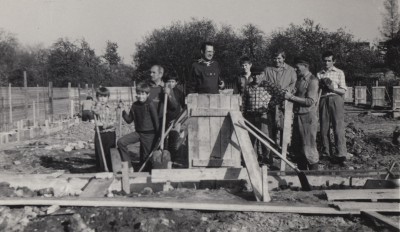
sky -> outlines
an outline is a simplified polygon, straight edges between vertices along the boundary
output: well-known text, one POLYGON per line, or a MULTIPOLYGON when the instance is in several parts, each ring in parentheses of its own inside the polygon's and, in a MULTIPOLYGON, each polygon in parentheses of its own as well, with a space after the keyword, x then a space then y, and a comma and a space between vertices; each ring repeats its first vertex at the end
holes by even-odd
POLYGON ((195 18, 200 19, 205 18, 213 20, 217 25, 228 24, 238 30, 244 25, 251 23, 256 25, 268 35, 274 30, 285 28, 291 23, 302 24, 305 18, 309 18, 331 31, 343 28, 362 41, 375 42, 380 38, 379 28, 382 24, 383 0, 113 0, 0 0, 0 28, 15 35, 22 45, 31 46, 41 44, 45 47, 49 47, 59 38, 67 38, 73 41, 84 38, 95 51, 98 56, 104 54, 107 39, 119 45, 118 53, 123 57, 125 63, 131 64, 136 42, 140 42, 155 29, 158 29, 178 21, 185 22, 195 18))

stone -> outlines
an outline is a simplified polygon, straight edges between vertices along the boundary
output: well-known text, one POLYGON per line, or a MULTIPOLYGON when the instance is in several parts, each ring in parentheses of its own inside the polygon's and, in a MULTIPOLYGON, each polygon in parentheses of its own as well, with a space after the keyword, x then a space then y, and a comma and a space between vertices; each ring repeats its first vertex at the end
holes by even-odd
POLYGON ((16 165, 20 165, 22 163, 19 161, 14 161, 13 164, 16 165))

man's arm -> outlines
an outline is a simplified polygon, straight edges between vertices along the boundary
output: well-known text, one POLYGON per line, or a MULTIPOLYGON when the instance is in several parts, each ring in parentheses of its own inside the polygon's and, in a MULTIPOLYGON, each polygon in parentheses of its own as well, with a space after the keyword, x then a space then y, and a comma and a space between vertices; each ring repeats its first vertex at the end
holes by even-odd
POLYGON ((312 79, 309 84, 308 87, 306 95, 304 98, 300 97, 298 97, 290 93, 286 93, 285 95, 285 99, 287 99, 291 101, 299 104, 302 106, 310 107, 311 106, 316 103, 318 97, 318 93, 319 85, 318 79, 312 79))
POLYGON ((341 71, 339 76, 338 83, 338 88, 334 88, 332 92, 342 96, 343 95, 346 93, 347 89, 346 83, 345 80, 345 76, 343 72, 344 71, 341 71))

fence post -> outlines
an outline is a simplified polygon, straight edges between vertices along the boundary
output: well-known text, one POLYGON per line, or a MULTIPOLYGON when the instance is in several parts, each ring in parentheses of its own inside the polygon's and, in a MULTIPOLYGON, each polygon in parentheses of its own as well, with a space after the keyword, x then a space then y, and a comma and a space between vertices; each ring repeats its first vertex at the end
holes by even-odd
POLYGON ((33 102, 33 106, 32 104, 33 108, 32 106, 33 110, 33 127, 36 127, 37 126, 36 119, 36 104, 34 100, 33 102))
POLYGON ((53 83, 51 82, 49 82, 48 96, 49 98, 49 113, 51 117, 52 120, 53 118, 54 111, 53 106, 53 83))
POLYGON ((23 75, 24 91, 24 96, 25 100, 24 103, 25 101, 24 108, 24 119, 28 119, 28 97, 27 80, 27 72, 25 71, 23 71, 23 75))
POLYGON ((11 87, 11 83, 9 83, 9 88, 8 92, 9 98, 9 121, 11 125, 13 123, 12 104, 12 100, 11 87))
POLYGON ((78 85, 78 114, 82 113, 80 112, 81 102, 81 87, 79 82, 78 85))

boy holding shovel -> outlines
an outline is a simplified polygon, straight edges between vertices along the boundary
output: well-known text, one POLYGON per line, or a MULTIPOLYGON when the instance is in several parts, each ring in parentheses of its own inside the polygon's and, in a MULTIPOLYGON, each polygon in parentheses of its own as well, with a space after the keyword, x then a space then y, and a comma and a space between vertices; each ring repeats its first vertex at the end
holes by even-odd
POLYGON ((118 149, 119 149, 122 161, 128 161, 131 168, 130 159, 127 146, 135 143, 140 142, 140 165, 142 165, 145 160, 146 156, 150 153, 153 148, 158 137, 159 125, 159 120, 157 110, 153 102, 149 97, 150 91, 150 86, 146 83, 142 83, 137 84, 136 90, 137 96, 137 101, 133 103, 130 109, 123 110, 122 115, 125 121, 129 124, 134 122, 135 127, 135 131, 122 137, 117 141, 118 149))

